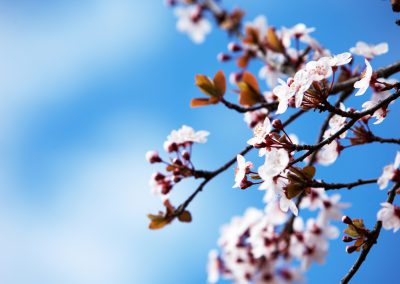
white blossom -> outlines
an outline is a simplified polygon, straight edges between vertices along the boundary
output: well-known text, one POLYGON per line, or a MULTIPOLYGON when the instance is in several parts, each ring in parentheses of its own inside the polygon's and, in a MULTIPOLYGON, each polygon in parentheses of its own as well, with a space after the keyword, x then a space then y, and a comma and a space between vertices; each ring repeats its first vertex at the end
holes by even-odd
POLYGON ((395 160, 393 164, 390 164, 384 167, 382 175, 379 177, 377 182, 381 190, 385 189, 388 185, 389 181, 392 180, 396 173, 400 165, 400 151, 398 151, 396 155, 396 156, 395 160))
POLYGON ((266 156, 264 165, 259 168, 259 173, 261 172, 263 176, 268 177, 274 177, 278 175, 283 171, 284 171, 289 163, 289 156, 288 152, 284 149, 281 149, 273 148, 268 152, 266 156))
POLYGON ((164 148, 168 148, 168 145, 170 145, 174 143, 178 145, 189 142, 190 143, 206 143, 207 141, 207 137, 210 133, 206 131, 197 131, 197 132, 191 127, 184 125, 178 130, 173 130, 167 138, 167 139, 164 144, 164 148))
POLYGON ((376 45, 368 44, 362 41, 356 42, 356 46, 351 48, 350 52, 357 55, 363 56, 368 59, 372 59, 376 56, 384 54, 388 52, 389 48, 387 43, 386 42, 382 42, 382 43, 376 45))
POLYGON ((316 30, 314 29, 316 28, 308 28, 305 24, 301 23, 300 23, 298 24, 297 24, 291 28, 287 28, 283 27, 282 30, 282 41, 285 47, 289 47, 291 44, 291 38, 298 38, 299 40, 309 44, 313 43, 313 39, 308 35, 316 30))
POLYGON ((218 282, 219 278, 220 268, 220 264, 218 254, 216 250, 212 250, 209 252, 208 261, 207 271, 208 273, 208 283, 214 283, 218 282))
POLYGON ((202 17, 199 7, 195 6, 190 6, 186 7, 179 7, 175 9, 175 14, 178 19, 176 26, 179 32, 187 33, 192 40, 194 42, 198 44, 203 43, 207 34, 211 32, 212 27, 210 22, 206 18, 202 17))
POLYGON ((341 196, 339 194, 335 194, 331 196, 326 198, 325 197, 322 203, 323 207, 318 217, 318 222, 322 223, 327 224, 329 220, 339 220, 342 218, 343 214, 341 210, 349 207, 351 205, 347 203, 340 203, 341 196))
POLYGON ((279 104, 277 109, 276 114, 280 114, 285 113, 288 107, 288 102, 290 98, 294 95, 290 90, 290 87, 288 86, 289 80, 286 82, 280 79, 278 79, 279 85, 277 86, 273 89, 273 93, 278 97, 279 104))
POLYGON ((332 58, 327 57, 323 57, 316 61, 311 61, 306 64, 306 70, 312 81, 319 81, 327 78, 331 76, 333 72, 331 64, 332 58))
POLYGON ((365 60, 366 68, 362 74, 362 78, 354 83, 354 88, 359 89, 356 93, 355 96, 360 96, 364 94, 368 88, 369 87, 372 75, 372 68, 368 60, 366 58, 365 60))
POLYGON ((377 215, 377 220, 382 221, 382 225, 384 229, 388 230, 392 230, 392 228, 394 232, 397 232, 400 228, 400 208, 391 204, 387 202, 383 203, 381 203, 382 207, 378 212, 377 215))
POLYGON ((304 93, 308 90, 312 83, 312 79, 310 75, 307 71, 302 69, 297 72, 296 73, 291 84, 290 85, 290 91, 289 89, 290 97, 295 95, 295 105, 297 108, 300 107, 304 96, 304 93))
POLYGON ((317 161, 320 164, 324 166, 328 166, 334 163, 336 160, 339 154, 338 148, 338 144, 336 140, 335 140, 331 142, 331 143, 324 146, 318 151, 316 155, 317 161))
POLYGON ((265 122, 260 123, 254 128, 253 132, 254 136, 246 142, 249 144, 253 146, 263 143, 265 138, 267 134, 269 134, 272 129, 272 127, 270 119, 267 116, 264 121, 265 122))
POLYGON ((253 168, 253 164, 250 162, 246 162, 244 157, 241 155, 237 155, 237 166, 235 172, 235 184, 233 185, 233 189, 234 188, 240 187, 241 183, 245 178, 247 171, 251 168, 253 168))

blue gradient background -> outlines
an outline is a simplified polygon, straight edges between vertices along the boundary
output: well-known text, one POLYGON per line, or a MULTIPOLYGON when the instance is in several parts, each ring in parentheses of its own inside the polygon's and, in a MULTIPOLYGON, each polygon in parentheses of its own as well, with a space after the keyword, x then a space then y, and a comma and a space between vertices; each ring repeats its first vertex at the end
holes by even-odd
MULTIPOLYGON (((233 64, 222 65, 216 61, 216 53, 225 50, 228 39, 224 33, 214 30, 203 46, 193 45, 187 37, 175 31, 175 17, 159 0, 20 1, 0 1, 0 92, 2 97, 0 112, 0 282, 12 284, 82 283, 206 283, 205 268, 209 249, 216 247, 220 225, 229 221, 232 216, 240 214, 249 206, 261 207, 261 193, 255 190, 243 192, 231 189, 233 171, 228 171, 210 184, 191 206, 194 222, 189 225, 175 224, 161 231, 148 231, 146 214, 160 209, 160 203, 148 193, 147 181, 154 168, 145 164, 144 154, 147 149, 159 149, 169 132, 185 123, 212 132, 207 145, 196 146, 194 160, 199 167, 212 169, 229 159, 242 148, 250 133, 239 114, 228 111, 219 106, 190 110, 189 99, 200 94, 192 84, 195 73, 214 74, 218 69, 233 70, 233 64)), ((395 16, 391 13, 389 1, 375 0, 356 1, 334 0, 318 1, 250 0, 224 2, 230 7, 238 5, 248 8, 247 20, 266 13, 270 24, 277 26, 291 26, 299 22, 316 27, 315 36, 335 53, 346 51, 359 40, 375 43, 388 41, 391 53, 372 61, 373 67, 380 67, 400 58, 400 28, 394 24, 395 16)), ((374 145, 345 151, 335 166, 319 169, 318 177, 330 180, 351 181, 359 177, 368 178, 380 175, 382 167, 393 160, 396 147, 374 145)), ((385 231, 353 283, 398 283, 396 271, 399 248, 399 236, 385 231)), ((327 266, 313 266, 307 276, 309 283, 337 283, 357 257, 344 252, 345 245, 339 240, 332 243, 327 266)), ((354 204, 345 212, 354 217, 365 216, 367 226, 372 226, 380 203, 387 197, 374 186, 366 186, 343 194, 343 199, 354 204)), ((289 129, 301 129, 300 140, 310 143, 314 141, 322 115, 306 115, 289 129)), ((376 129, 377 133, 399 137, 399 104, 395 103, 389 119, 376 129)), ((175 191, 174 200, 177 204, 194 189, 195 182, 185 182, 175 191)), ((359 108, 367 95, 346 103, 359 108)))

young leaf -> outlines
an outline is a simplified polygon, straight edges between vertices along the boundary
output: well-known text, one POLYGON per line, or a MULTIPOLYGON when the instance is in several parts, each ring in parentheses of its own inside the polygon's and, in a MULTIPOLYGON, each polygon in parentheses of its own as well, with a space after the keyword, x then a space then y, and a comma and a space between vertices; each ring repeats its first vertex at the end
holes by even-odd
POLYGON ((188 223, 192 221, 192 217, 190 212, 188 211, 183 211, 182 214, 179 215, 178 218, 179 221, 188 223))
POLYGON ((285 49, 281 41, 276 34, 275 29, 271 27, 268 30, 267 37, 268 47, 273 51, 279 53, 284 53, 285 49))
POLYGON ((243 75, 242 80, 242 81, 238 83, 238 86, 240 90, 240 98, 239 103, 243 105, 250 106, 263 101, 263 98, 260 92, 260 91, 257 80, 254 75, 250 74, 252 73, 246 71, 243 75))

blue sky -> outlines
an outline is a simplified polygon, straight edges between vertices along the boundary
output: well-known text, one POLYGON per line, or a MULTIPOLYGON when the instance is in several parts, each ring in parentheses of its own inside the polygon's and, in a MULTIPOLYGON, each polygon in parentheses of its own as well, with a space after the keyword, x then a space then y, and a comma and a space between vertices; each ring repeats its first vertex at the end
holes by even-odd
MULTIPOLYGON (((176 224, 158 232, 147 231, 146 214, 160 209, 159 201, 148 193, 147 181, 154 168, 145 164, 144 153, 149 149, 159 149, 170 131, 184 124, 211 131, 209 143, 195 148, 195 163, 208 169, 216 168, 242 148, 250 134, 240 115, 226 110, 219 106, 192 110, 188 107, 190 99, 199 94, 194 85, 194 75, 198 73, 211 74, 222 68, 228 72, 235 67, 231 64, 221 64, 216 61, 217 53, 225 50, 229 40, 224 33, 214 30, 203 45, 193 45, 186 36, 176 32, 174 15, 158 0, 144 1, 132 0, 58 1, 0 1, 0 89, 2 96, 0 107, 0 228, 0 282, 13 284, 32 283, 122 283, 205 283, 205 268, 208 251, 216 246, 220 226, 250 206, 262 207, 260 192, 231 190, 232 171, 228 171, 210 184, 191 207, 195 222, 188 225, 176 224)), ((239 5, 248 9, 247 20, 265 13, 271 26, 290 26, 302 22, 318 28, 314 35, 335 53, 346 51, 359 40, 375 43, 387 40, 391 52, 373 61, 373 67, 380 67, 400 58, 399 28, 393 24, 395 18, 390 9, 389 1, 375 0, 361 1, 328 0, 324 1, 252 0, 224 2, 230 7, 239 5)), ((333 167, 319 169, 319 177, 329 180, 351 181, 359 177, 368 178, 380 175, 382 166, 393 161, 396 146, 376 146, 355 148, 351 156, 346 151, 333 167)), ((353 283, 373 283, 379 280, 392 284, 396 276, 386 272, 395 268, 399 236, 384 231, 380 240, 353 283)), ((344 243, 335 241, 326 266, 314 266, 307 275, 309 283, 337 283, 356 257, 344 254, 344 243)), ((364 216, 368 225, 372 226, 379 203, 385 199, 385 193, 371 186, 343 194, 344 200, 354 203, 347 213, 355 217, 364 216)), ((290 129, 301 129, 300 139, 312 143, 322 116, 307 115, 290 129)), ((399 137, 399 107, 396 102, 391 116, 375 131, 399 137)), ((179 202, 193 190, 196 182, 186 182, 175 192, 174 201, 179 202)), ((353 99, 349 104, 360 108, 363 99, 353 99)))

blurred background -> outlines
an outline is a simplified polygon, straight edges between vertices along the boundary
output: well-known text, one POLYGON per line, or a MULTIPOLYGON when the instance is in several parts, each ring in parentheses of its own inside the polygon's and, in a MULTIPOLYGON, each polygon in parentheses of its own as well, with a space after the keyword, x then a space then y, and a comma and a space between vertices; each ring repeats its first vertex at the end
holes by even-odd
MULTIPOLYGON (((152 284, 179 283, 205 283, 207 254, 210 249, 215 248, 220 226, 250 206, 262 208, 262 193, 256 190, 243 191, 232 189, 233 171, 229 170, 210 184, 190 207, 195 220, 190 224, 174 224, 161 231, 148 231, 146 214, 161 209, 160 201, 149 194, 148 180, 155 168, 145 164, 144 153, 150 149, 162 150, 162 143, 171 130, 186 124, 212 132, 208 144, 195 147, 194 158, 197 165, 205 169, 214 169, 237 153, 251 134, 240 115, 217 106, 190 110, 189 105, 190 98, 200 95, 194 84, 194 75, 198 73, 211 75, 221 68, 229 72, 234 70, 234 65, 217 63, 216 54, 225 50, 229 40, 224 33, 215 29, 203 45, 196 45, 175 29, 176 19, 160 0, 68 0, 48 1, 0 0, 0 154, 0 283, 13 284, 147 283, 152 284)), ((313 35, 334 53, 345 52, 359 40, 372 43, 389 42, 390 53, 373 60, 372 67, 381 67, 400 58, 400 28, 394 24, 396 17, 391 11, 389 1, 377 0, 354 1, 338 0, 315 1, 263 0, 227 1, 223 3, 228 7, 239 5, 247 10, 247 21, 260 14, 266 14, 270 25, 289 27, 299 22, 318 28, 313 35)), ((396 146, 360 146, 343 153, 340 160, 332 167, 319 169, 319 177, 331 181, 351 181, 358 178, 371 178, 380 175, 383 166, 394 161, 396 146)), ((385 231, 353 283, 398 283, 395 274, 400 244, 398 235, 385 231)), ((344 252, 345 245, 339 240, 334 242, 325 266, 314 266, 307 275, 308 283, 337 283, 357 257, 344 252)), ((375 186, 367 186, 343 193, 343 199, 354 204, 346 213, 353 217, 365 217, 367 225, 373 226, 379 205, 387 196, 375 186)), ((289 129, 301 129, 297 133, 302 141, 313 144, 322 115, 306 115, 289 129)), ((399 102, 392 106, 391 116, 375 131, 383 136, 400 137, 399 118, 399 102)), ((186 182, 176 189, 173 201, 178 203, 191 193, 196 183, 186 182)), ((346 104, 359 108, 368 94, 346 104)), ((255 73, 262 66, 254 66, 255 73)))

